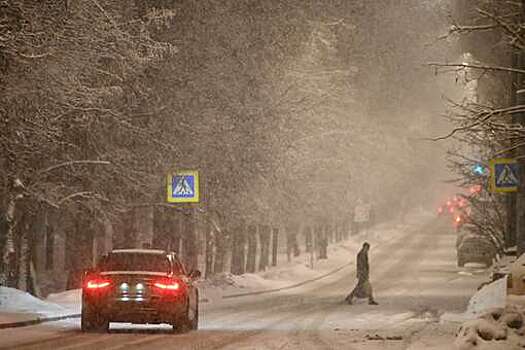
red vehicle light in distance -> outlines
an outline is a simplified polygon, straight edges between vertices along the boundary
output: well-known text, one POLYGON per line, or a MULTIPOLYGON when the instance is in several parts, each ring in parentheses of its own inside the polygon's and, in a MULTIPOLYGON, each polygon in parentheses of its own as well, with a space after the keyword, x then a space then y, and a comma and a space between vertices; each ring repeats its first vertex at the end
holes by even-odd
POLYGON ((453 213, 454 212, 454 208, 452 207, 450 207, 449 210, 450 213, 453 213))
POLYGON ((155 287, 165 291, 177 291, 181 289, 181 282, 174 280, 163 279, 154 283, 155 287))
POLYGON ((475 194, 481 192, 482 187, 480 186, 482 185, 474 185, 472 186, 471 186, 469 190, 471 194, 475 194))
POLYGON ((100 279, 92 279, 87 281, 86 286, 85 284, 86 289, 94 290, 98 289, 102 289, 107 287, 112 283, 108 280, 100 279))
POLYGON ((456 216, 455 221, 456 223, 460 223, 461 221, 461 217, 460 216, 456 216))
POLYGON ((443 212, 443 208, 441 207, 438 208, 438 213, 442 214, 441 213, 443 212))

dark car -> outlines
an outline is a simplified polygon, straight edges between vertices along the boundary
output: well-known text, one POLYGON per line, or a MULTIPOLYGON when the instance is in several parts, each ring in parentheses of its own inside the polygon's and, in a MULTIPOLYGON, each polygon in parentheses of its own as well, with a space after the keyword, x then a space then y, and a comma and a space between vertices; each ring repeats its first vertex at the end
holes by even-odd
POLYGON ((494 244, 486 237, 471 233, 459 234, 456 242, 457 254, 457 263, 459 267, 463 267, 467 263, 478 263, 483 264, 489 267, 492 265, 494 259, 496 258, 497 250, 494 244))
POLYGON ((110 322, 121 322, 157 324, 166 323, 173 325, 174 332, 198 328, 199 313, 198 296, 198 290, 193 281, 201 275, 198 270, 188 273, 176 254, 160 250, 144 249, 122 249, 113 251, 102 257, 96 268, 86 273, 82 287, 82 301, 81 328, 83 332, 94 331, 108 331, 110 322))

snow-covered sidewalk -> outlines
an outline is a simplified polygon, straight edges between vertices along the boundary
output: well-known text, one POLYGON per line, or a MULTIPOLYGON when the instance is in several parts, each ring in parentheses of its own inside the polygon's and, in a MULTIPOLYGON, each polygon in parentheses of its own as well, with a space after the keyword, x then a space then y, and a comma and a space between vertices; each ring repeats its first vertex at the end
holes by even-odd
POLYGON ((202 301, 207 302, 218 302, 222 299, 275 292, 302 286, 309 283, 325 278, 355 264, 355 258, 364 241, 370 242, 372 250, 386 242, 397 239, 421 220, 423 216, 428 216, 432 214, 418 212, 411 215, 405 224, 394 222, 383 223, 357 235, 350 236, 348 240, 332 244, 328 249, 328 259, 319 260, 311 259, 310 254, 304 252, 298 257, 293 258, 291 262, 285 263, 258 273, 247 273, 237 276, 230 273, 222 273, 200 283, 199 288, 202 301))
POLYGON ((50 300, 42 300, 33 296, 28 293, 12 288, 0 287, 0 328, 5 328, 30 325, 40 323, 46 321, 50 321, 74 317, 78 316, 79 312, 78 302, 69 306, 65 305, 60 305, 50 300))

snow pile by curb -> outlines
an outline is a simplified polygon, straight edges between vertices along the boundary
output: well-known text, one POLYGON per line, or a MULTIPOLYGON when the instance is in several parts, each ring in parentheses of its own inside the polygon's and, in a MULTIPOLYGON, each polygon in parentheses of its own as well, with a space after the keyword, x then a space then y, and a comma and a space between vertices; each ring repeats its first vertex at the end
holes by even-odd
POLYGON ((486 285, 482 288, 470 299, 466 314, 474 318, 478 317, 489 310, 497 308, 504 308, 506 304, 506 295, 507 277, 505 277, 486 285))
POLYGON ((0 287, 0 312, 9 313, 19 313, 36 314, 50 317, 68 314, 69 310, 59 305, 39 299, 27 293, 14 288, 0 287))
POLYGON ((441 321, 456 322, 462 322, 476 319, 485 314, 491 310, 500 308, 501 309, 505 307, 506 303, 506 292, 507 278, 505 277, 486 285, 474 294, 474 296, 470 299, 467 310, 462 314, 445 313, 440 317, 441 321))
MULTIPOLYGON (((462 320, 463 322, 458 331, 454 344, 457 350, 502 350, 523 349, 525 346, 525 308, 515 305, 507 305, 507 295, 506 291, 507 281, 506 277, 486 285, 481 289, 471 298, 466 312, 460 315, 456 315, 456 320, 462 320)), ((443 314, 442 320, 445 318, 443 314)))
POLYGON ((495 309, 474 320, 470 320, 466 322, 459 328, 455 342, 456 349, 461 350, 505 350, 522 349, 525 345, 524 335, 525 333, 525 309, 515 306, 509 306, 505 308, 495 309))
POLYGON ((81 309, 82 291, 81 289, 76 289, 72 290, 68 290, 63 292, 50 294, 46 299, 46 301, 55 304, 59 305, 69 311, 76 313, 80 313, 81 309))

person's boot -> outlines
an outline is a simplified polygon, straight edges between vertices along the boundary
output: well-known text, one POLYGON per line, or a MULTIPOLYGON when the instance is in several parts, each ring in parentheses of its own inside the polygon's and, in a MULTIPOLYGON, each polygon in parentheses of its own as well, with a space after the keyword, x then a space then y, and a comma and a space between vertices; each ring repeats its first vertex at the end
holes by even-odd
POLYGON ((369 305, 379 305, 376 301, 372 299, 373 300, 369 300, 369 305))

